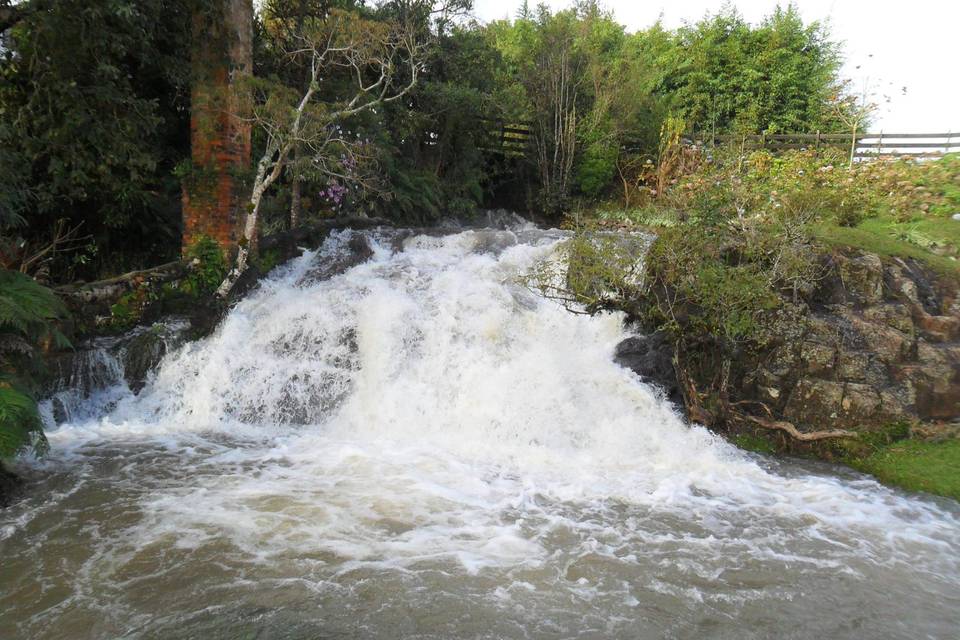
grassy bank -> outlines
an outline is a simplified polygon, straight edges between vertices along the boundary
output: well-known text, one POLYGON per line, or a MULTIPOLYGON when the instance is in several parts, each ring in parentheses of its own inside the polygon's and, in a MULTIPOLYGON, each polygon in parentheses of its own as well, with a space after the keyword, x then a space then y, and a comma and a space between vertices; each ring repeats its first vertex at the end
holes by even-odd
POLYGON ((880 447, 867 457, 851 459, 847 461, 850 466, 874 476, 883 483, 912 491, 921 491, 960 500, 960 440, 953 439, 941 442, 928 442, 913 440, 905 440, 880 447))

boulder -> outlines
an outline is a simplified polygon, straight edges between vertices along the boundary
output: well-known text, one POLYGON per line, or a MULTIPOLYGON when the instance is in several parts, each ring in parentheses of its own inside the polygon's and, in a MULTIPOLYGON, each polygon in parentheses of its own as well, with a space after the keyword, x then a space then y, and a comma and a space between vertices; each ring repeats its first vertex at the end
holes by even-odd
POLYGON ((668 337, 663 332, 655 332, 648 335, 636 335, 621 341, 615 349, 614 361, 637 374, 643 381, 659 386, 670 401, 677 403, 681 402, 682 398, 673 363, 673 347, 668 337))

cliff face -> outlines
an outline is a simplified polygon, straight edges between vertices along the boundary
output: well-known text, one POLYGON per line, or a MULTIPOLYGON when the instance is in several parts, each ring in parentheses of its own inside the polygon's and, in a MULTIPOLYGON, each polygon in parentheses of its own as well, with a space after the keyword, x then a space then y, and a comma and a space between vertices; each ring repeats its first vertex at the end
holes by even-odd
POLYGON ((940 430, 960 420, 960 300, 957 280, 936 274, 916 261, 886 258, 852 249, 823 254, 823 274, 797 315, 771 346, 727 354, 713 344, 684 349, 665 343, 662 335, 632 339, 621 344, 617 356, 620 362, 679 397, 691 419, 732 434, 757 427, 756 417, 768 426, 789 424, 804 435, 841 429, 855 433, 885 430, 900 422, 940 430), (661 367, 666 358, 672 359, 673 369, 661 367))
POLYGON ((874 254, 836 252, 826 257, 828 271, 811 299, 810 312, 801 331, 762 357, 756 370, 745 374, 737 391, 744 398, 761 401, 802 431, 835 428, 858 430, 879 429, 897 421, 950 422, 960 417, 960 309, 956 283, 938 277, 918 264, 897 259, 883 260, 874 254))

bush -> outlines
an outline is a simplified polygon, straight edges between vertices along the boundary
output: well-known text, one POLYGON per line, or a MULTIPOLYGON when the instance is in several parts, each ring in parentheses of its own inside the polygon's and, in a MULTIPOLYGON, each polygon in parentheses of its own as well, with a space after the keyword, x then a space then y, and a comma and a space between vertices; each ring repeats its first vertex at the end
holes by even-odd
POLYGON ((226 276, 228 268, 224 252, 216 241, 207 236, 200 236, 193 245, 188 248, 186 254, 188 259, 196 264, 184 284, 184 290, 188 293, 195 295, 209 295, 215 292, 226 276))

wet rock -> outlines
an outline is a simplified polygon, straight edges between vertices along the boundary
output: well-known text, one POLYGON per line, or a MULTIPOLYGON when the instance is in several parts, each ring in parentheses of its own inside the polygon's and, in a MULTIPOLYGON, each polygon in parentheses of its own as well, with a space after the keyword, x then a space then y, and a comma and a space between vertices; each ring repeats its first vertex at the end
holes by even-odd
POLYGON ((4 508, 10 504, 16 494, 20 489, 22 485, 21 479, 17 476, 3 467, 2 461, 0 464, 0 508, 4 508))
POLYGON ((673 364, 673 347, 667 336, 661 332, 656 332, 649 335, 641 335, 633 336, 622 341, 616 347, 614 359, 618 364, 633 371, 646 382, 657 385, 662 388, 667 398, 674 402, 680 402, 682 399, 673 364))
POLYGON ((149 373, 158 366, 167 351, 167 344, 164 336, 160 331, 150 330, 134 337, 127 343, 124 349, 122 358, 124 377, 130 389, 135 393, 139 393, 145 385, 149 373))
POLYGON ((353 267, 363 263, 370 259, 374 253, 366 234, 353 233, 341 249, 333 257, 327 256, 301 280, 302 284, 310 284, 329 279, 344 272, 353 267))

